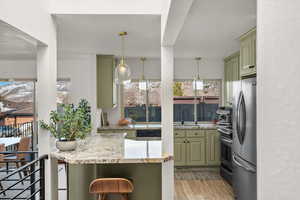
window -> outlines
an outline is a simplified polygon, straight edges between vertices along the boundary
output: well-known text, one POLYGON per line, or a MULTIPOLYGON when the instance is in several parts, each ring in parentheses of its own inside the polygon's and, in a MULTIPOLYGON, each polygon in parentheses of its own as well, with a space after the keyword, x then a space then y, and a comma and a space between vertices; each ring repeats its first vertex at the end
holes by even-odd
POLYGON ((194 84, 193 80, 187 80, 183 81, 175 81, 173 86, 174 94, 174 122, 187 121, 214 121, 216 118, 216 111, 219 106, 221 98, 221 80, 203 80, 203 89, 199 90, 195 90, 194 84))
POLYGON ((149 118, 149 122, 161 122, 161 94, 160 96, 161 90, 161 83, 158 81, 153 81, 148 83, 148 107, 149 115, 148 113, 149 118))
POLYGON ((147 90, 139 90, 139 81, 134 81, 130 83, 123 86, 123 105, 124 117, 131 118, 137 122, 161 122, 161 113, 160 90, 160 81, 149 81, 147 84, 147 90))
MULTIPOLYGON (((200 90, 195 90, 194 84, 193 80, 182 80, 178 81, 175 81, 173 86, 174 94, 174 122, 189 121, 201 121, 199 122, 214 121, 216 118, 216 110, 218 109, 221 99, 221 80, 204 80, 200 90)), ((125 118, 131 118, 137 122, 161 122, 161 81, 149 81, 147 84, 147 90, 139 90, 139 81, 134 81, 125 85, 124 85, 122 90, 123 110, 125 118)))
POLYGON ((195 121, 194 109, 195 103, 195 93, 193 87, 193 81, 176 81, 173 86, 174 98, 174 121, 195 121))
POLYGON ((35 101, 34 103, 35 97, 34 99, 35 90, 34 92, 35 86, 35 82, 29 80, 27 81, 23 80, 18 81, 1 81, 0 84, 0 127, 3 126, 13 125, 15 126, 27 123, 32 123, 34 120, 34 109, 35 101))

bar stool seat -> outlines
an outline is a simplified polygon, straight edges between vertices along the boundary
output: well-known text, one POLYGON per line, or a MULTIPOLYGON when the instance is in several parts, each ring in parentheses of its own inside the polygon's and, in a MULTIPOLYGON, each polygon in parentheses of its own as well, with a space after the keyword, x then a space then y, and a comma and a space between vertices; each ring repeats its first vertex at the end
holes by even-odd
POLYGON ((130 180, 122 178, 100 178, 93 181, 92 181, 89 188, 89 192, 93 194, 98 194, 98 200, 106 200, 107 195, 110 194, 117 194, 121 195, 121 199, 124 200, 128 200, 128 194, 133 192, 134 186, 133 188, 133 184, 130 180))

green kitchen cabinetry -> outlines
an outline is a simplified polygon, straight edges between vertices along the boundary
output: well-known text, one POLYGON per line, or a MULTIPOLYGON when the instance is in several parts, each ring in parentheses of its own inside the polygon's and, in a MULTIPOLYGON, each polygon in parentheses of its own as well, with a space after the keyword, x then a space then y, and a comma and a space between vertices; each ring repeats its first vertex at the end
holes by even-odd
POLYGON ((175 138, 174 143, 174 161, 176 166, 182 166, 186 165, 187 160, 186 153, 186 140, 181 138, 175 138))
POLYGON ((187 160, 186 164, 189 166, 199 166, 204 165, 206 164, 205 145, 205 137, 200 137, 198 138, 189 138, 187 141, 187 160))
POLYGON ((225 106, 231 106, 233 102, 233 82, 240 79, 239 67, 239 63, 240 53, 238 52, 235 53, 229 56, 224 59, 224 102, 225 106))
POLYGON ((174 158, 175 166, 216 166, 220 164, 220 148, 219 133, 215 130, 201 130, 174 130, 174 158))
POLYGON ((220 136, 218 132, 213 130, 209 130, 211 131, 207 131, 206 138, 206 160, 208 165, 220 165, 220 136))
POLYGON ((117 104, 117 87, 114 80, 115 59, 113 55, 97 55, 97 68, 96 72, 97 82, 97 107, 103 109, 110 109, 116 106, 117 104))
POLYGON ((254 28, 240 37, 240 77, 249 76, 256 74, 256 28, 254 28))

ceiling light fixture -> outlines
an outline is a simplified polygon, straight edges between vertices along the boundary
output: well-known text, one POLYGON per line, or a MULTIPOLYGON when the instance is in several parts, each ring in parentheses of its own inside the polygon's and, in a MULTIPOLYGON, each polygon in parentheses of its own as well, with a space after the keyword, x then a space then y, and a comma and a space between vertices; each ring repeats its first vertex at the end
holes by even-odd
POLYGON ((115 69, 115 82, 118 84, 127 84, 131 82, 131 74, 130 69, 126 63, 125 64, 124 47, 124 37, 127 36, 127 32, 120 32, 119 35, 121 38, 121 58, 120 62, 116 68, 115 69))
POLYGON ((142 74, 141 78, 139 82, 139 89, 142 90, 147 90, 147 80, 145 79, 144 70, 144 64, 146 60, 146 59, 145 57, 141 57, 141 59, 140 59, 142 63, 142 74))
POLYGON ((200 75, 200 65, 199 63, 202 58, 201 57, 197 57, 195 58, 197 65, 197 75, 194 80, 194 89, 197 90, 203 90, 204 84, 203 85, 203 80, 201 80, 200 75))

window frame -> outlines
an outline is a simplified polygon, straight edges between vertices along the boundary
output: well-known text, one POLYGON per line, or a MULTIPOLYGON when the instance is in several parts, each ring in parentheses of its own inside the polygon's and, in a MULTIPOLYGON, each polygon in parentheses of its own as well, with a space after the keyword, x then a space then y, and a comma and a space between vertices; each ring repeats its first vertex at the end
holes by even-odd
MULTIPOLYGON (((203 79, 203 82, 208 81, 219 81, 220 85, 219 88, 220 92, 219 101, 219 105, 222 105, 223 91, 223 80, 221 79, 203 79)), ((194 122, 206 124, 207 123, 211 123, 211 121, 198 121, 198 119, 197 104, 194 100, 194 121, 185 121, 188 122, 194 122)), ((192 82, 195 80, 193 79, 175 79, 174 78, 173 83, 176 82, 190 81, 192 82)), ((197 91, 193 89, 194 97, 194 98, 196 101, 197 95, 197 91)), ((174 121, 174 123, 179 123, 176 121, 174 121)))
MULTIPOLYGON (((137 124, 146 124, 144 123, 151 124, 156 124, 161 122, 149 122, 149 98, 148 100, 149 96, 149 90, 146 90, 146 121, 144 122, 134 122, 137 124)), ((124 87, 122 84, 120 87, 120 96, 121 112, 121 118, 123 118, 125 117, 124 108, 125 108, 124 105, 124 87)), ((159 79, 147 79, 147 81, 152 82, 161 82, 161 80, 159 79)), ((139 82, 139 79, 132 79, 131 82, 139 82)))
MULTIPOLYGON (((149 92, 147 89, 146 93, 147 97, 146 98, 146 121, 144 122, 136 122, 136 124, 145 124, 145 123, 149 124, 153 124, 162 123, 160 122, 149 122, 149 98, 149 92)), ((123 100, 124 94, 124 87, 122 84, 120 87, 120 100, 121 114, 121 118, 123 118, 125 117, 124 108, 124 98, 123 100)), ((219 88, 220 92, 219 101, 219 105, 222 105, 223 91, 223 80, 221 79, 203 79, 203 81, 219 81, 220 85, 219 88)), ((211 123, 211 121, 200 121, 196 120, 198 119, 197 105, 196 101, 194 101, 194 122, 206 124, 204 123, 211 123)), ((173 82, 188 81, 194 82, 193 81, 195 80, 193 79, 174 79, 173 82)), ((147 81, 157 82, 161 82, 161 79, 147 79, 147 81)), ((139 82, 139 79, 132 79, 131 82, 139 82)), ((195 100, 197 98, 196 94, 196 90, 193 90, 195 100)))

